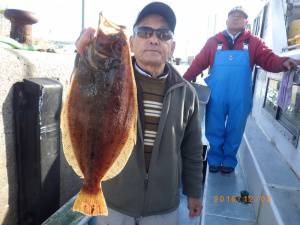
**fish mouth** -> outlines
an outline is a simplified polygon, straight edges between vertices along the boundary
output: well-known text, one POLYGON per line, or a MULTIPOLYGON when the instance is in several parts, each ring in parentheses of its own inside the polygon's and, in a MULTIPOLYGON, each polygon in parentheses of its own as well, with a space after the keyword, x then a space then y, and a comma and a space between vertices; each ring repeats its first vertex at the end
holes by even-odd
POLYGON ((100 12, 99 19, 99 23, 96 38, 94 42, 95 50, 95 55, 105 59, 111 57, 115 58, 119 58, 121 55, 122 49, 125 44, 124 39, 126 26, 118 25, 112 22, 105 18, 102 14, 102 12, 100 12))
POLYGON ((105 59, 112 57, 110 56, 112 55, 108 55, 110 54, 103 52, 105 51, 100 52, 102 51, 95 51, 94 54, 100 58, 105 59))
POLYGON ((100 34, 99 36, 99 40, 96 40, 94 44, 95 45, 94 54, 97 57, 102 59, 113 58, 119 58, 122 56, 123 48, 123 46, 127 43, 121 40, 123 39, 118 34, 111 36, 107 36, 109 37, 100 34))

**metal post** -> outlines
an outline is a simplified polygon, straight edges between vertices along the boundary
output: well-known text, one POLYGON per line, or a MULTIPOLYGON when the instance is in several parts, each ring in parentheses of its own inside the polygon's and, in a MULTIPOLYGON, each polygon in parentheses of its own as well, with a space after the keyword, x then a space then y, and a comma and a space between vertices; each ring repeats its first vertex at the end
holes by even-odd
POLYGON ((81 30, 85 29, 84 28, 84 24, 85 20, 84 22, 85 18, 85 0, 82 0, 82 25, 81 30))

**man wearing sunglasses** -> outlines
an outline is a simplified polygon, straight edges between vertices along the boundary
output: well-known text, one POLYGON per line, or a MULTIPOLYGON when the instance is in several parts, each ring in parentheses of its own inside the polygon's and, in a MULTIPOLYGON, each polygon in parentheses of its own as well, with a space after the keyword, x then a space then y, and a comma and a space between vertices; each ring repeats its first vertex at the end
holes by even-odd
MULTIPOLYGON (((133 28, 133 34, 130 38, 130 46, 134 56, 132 60, 137 86, 139 113, 137 139, 137 143, 129 160, 120 174, 110 180, 102 183, 104 193, 109 209, 108 217, 96 217, 96 224, 131 225, 157 225, 164 224, 175 225, 179 224, 179 217, 178 210, 181 182, 183 191, 187 198, 187 204, 190 217, 195 217, 200 215, 202 208, 200 197, 202 185, 202 153, 201 132, 199 112, 199 106, 195 90, 189 83, 181 77, 167 61, 172 56, 175 46, 173 38, 176 22, 175 14, 169 6, 160 2, 152 2, 143 8, 137 18, 133 28)), ((90 38, 94 33, 94 29, 87 29, 79 38, 76 45, 78 51, 81 55, 90 38)))
POLYGON ((247 13, 240 7, 235 7, 228 14, 228 18, 226 24, 228 29, 210 38, 197 56, 196 56, 191 65, 184 75, 184 78, 188 80, 194 80, 198 74, 209 67, 209 75, 205 80, 211 90, 211 97, 206 109, 206 136, 209 142, 210 146, 208 153, 209 172, 213 172, 232 173, 237 165, 236 155, 241 142, 247 119, 252 107, 252 84, 251 75, 253 67, 256 64, 268 71, 276 73, 296 67, 299 62, 290 58, 277 56, 259 38, 252 35, 249 31, 244 31, 247 24, 247 13))

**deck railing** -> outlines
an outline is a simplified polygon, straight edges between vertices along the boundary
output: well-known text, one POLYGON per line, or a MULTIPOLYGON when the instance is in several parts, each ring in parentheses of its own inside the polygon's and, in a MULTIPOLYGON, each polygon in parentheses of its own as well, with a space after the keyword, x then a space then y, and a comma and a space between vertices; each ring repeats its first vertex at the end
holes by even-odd
POLYGON ((72 209, 73 204, 76 196, 75 196, 72 198, 59 209, 45 221, 41 224, 44 225, 87 225, 91 217, 87 216, 84 215, 78 212, 74 212, 72 209))

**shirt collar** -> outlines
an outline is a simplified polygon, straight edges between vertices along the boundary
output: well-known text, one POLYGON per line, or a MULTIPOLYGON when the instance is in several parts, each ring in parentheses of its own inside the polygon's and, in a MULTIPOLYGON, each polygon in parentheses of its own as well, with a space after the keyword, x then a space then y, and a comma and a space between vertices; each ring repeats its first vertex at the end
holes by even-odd
MULTIPOLYGON (((144 76, 150 77, 153 78, 151 74, 150 74, 146 71, 144 70, 135 62, 134 66, 138 73, 144 76)), ((166 65, 165 68, 163 72, 164 73, 160 75, 156 78, 161 79, 166 79, 168 77, 169 71, 168 67, 166 65)))
POLYGON ((242 31, 237 33, 236 35, 232 35, 227 29, 226 31, 228 35, 232 40, 234 42, 237 37, 242 33, 242 31))

